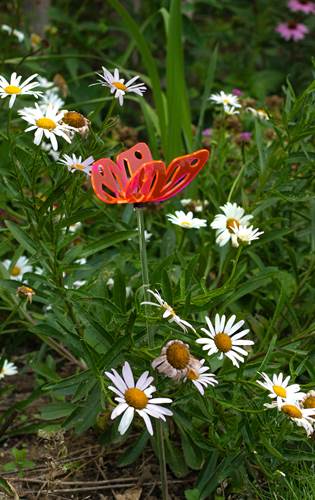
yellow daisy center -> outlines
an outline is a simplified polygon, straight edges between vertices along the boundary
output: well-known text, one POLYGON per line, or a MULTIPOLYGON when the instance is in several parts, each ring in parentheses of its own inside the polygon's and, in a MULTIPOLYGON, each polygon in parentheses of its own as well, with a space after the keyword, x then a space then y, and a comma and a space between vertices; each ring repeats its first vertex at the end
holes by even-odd
POLYGON ((176 369, 182 369, 186 368, 189 362, 190 356, 190 354, 188 349, 184 344, 177 342, 173 342, 167 349, 166 353, 167 361, 176 369))
POLYGON ((52 119, 45 117, 43 117, 36 120, 36 125, 41 128, 49 130, 52 130, 56 128, 57 126, 57 124, 52 119))
POLYGON ((112 85, 116 87, 117 89, 125 91, 128 89, 123 83, 119 82, 112 82, 112 85))
POLYGON ((86 121, 85 117, 81 114, 75 111, 71 111, 64 114, 63 118, 63 122, 75 128, 81 128, 85 126, 86 125, 86 121))
POLYGON ((124 395, 126 401, 128 405, 140 410, 146 407, 146 406, 148 402, 148 398, 145 393, 141 390, 135 387, 133 388, 128 388, 124 395))
POLYGON ((315 396, 308 396, 305 400, 303 404, 304 408, 309 408, 307 409, 315 408, 315 396))
POLYGON ((303 416, 303 415, 300 409, 295 406, 295 405, 286 404, 281 407, 281 411, 287 415, 293 418, 302 418, 303 416))
POLYGON ((188 227, 190 228, 192 225, 191 221, 181 221, 180 224, 181 226, 188 227))
POLYGON ((232 343, 231 339, 229 335, 225 333, 219 333, 215 335, 214 339, 213 339, 215 344, 219 351, 224 352, 224 353, 230 351, 232 347, 232 343))
POLYGON ((224 98, 223 101, 224 104, 230 104, 230 99, 228 98, 224 98))
POLYGON ((11 275, 14 276, 16 276, 20 275, 21 272, 21 268, 18 266, 14 266, 11 271, 11 275))
POLYGON ((187 378, 190 380, 197 380, 199 377, 197 373, 193 370, 191 370, 193 369, 189 370, 187 374, 187 378))
POLYGON ((281 386, 277 385, 273 385, 273 390, 277 396, 278 396, 282 398, 286 398, 286 389, 285 389, 281 386))
POLYGON ((7 94, 17 94, 21 93, 22 89, 20 87, 12 85, 9 85, 5 87, 4 90, 7 94))
POLYGON ((77 164, 73 164, 72 167, 81 171, 84 170, 85 166, 83 164, 75 163, 77 164))
POLYGON ((237 227, 238 229, 240 225, 239 221, 233 218, 228 218, 226 222, 226 226, 229 232, 232 233, 233 233, 233 228, 234 230, 235 226, 237 227))

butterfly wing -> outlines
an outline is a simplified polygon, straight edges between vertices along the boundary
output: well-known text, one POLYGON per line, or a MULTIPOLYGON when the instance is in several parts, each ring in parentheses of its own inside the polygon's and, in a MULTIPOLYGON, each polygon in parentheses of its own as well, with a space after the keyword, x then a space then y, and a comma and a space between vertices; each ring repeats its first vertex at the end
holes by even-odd
POLYGON ((190 154, 179 157, 174 159, 167 168, 163 185, 158 194, 156 191, 156 198, 150 201, 164 201, 176 195, 188 185, 192 182, 192 181, 204 166, 209 157, 210 151, 203 149, 190 154))

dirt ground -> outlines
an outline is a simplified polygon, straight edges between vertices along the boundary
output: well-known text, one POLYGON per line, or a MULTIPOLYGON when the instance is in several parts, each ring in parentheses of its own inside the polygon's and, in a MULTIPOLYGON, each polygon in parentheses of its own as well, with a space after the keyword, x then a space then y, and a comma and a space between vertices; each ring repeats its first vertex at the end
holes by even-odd
MULTIPOLYGON (((102 446, 98 441, 101 433, 93 429, 79 436, 69 432, 60 431, 52 433, 37 430, 30 433, 23 433, 23 426, 39 423, 39 409, 46 401, 42 399, 32 402, 21 414, 17 414, 9 424, 6 430, 2 429, 0 456, 0 476, 8 481, 17 494, 16 498, 31 500, 39 499, 78 500, 140 500, 161 499, 159 483, 159 467, 155 456, 149 445, 134 464, 124 467, 117 467, 117 460, 137 438, 136 432, 131 434, 123 447, 117 448, 102 446), (20 461, 14 460, 11 449, 26 450, 20 461)), ((15 389, 2 397, 0 405, 0 415, 13 403, 23 400, 29 396, 34 385, 33 374, 11 377, 8 382, 15 389)), ((182 479, 175 478, 169 470, 169 493, 171 499, 185 499, 184 490, 194 486, 195 473, 182 479)), ((0 499, 10 498, 0 492, 0 499)))

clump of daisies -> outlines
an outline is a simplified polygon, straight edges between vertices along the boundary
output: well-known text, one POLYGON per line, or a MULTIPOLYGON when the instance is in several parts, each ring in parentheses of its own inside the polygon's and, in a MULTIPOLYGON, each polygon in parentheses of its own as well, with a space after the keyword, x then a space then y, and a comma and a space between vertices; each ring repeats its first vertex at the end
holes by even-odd
POLYGON ((190 351, 189 345, 180 340, 176 339, 177 340, 171 340, 164 345, 159 356, 153 360, 152 367, 162 374, 176 381, 191 381, 200 393, 202 395, 204 395, 204 388, 216 385, 218 382, 214 374, 209 372, 210 368, 204 365, 205 359, 199 360, 192 355, 190 351))
POLYGON ((304 428, 308 436, 312 435, 314 431, 315 421, 315 391, 310 391, 307 393, 302 392, 299 384, 289 384, 290 376, 284 377, 283 373, 273 374, 271 379, 264 371, 261 375, 263 380, 257 380, 257 383, 262 387, 269 392, 268 397, 274 400, 270 403, 265 403, 264 406, 269 409, 276 409, 287 416, 294 423, 298 426, 304 428))
POLYGON ((118 101, 121 106, 123 105, 124 97, 127 93, 134 93, 140 96, 147 90, 146 86, 142 83, 135 83, 139 78, 139 76, 136 76, 125 82, 125 79, 121 78, 120 77, 119 71, 116 67, 113 74, 104 67, 102 67, 102 73, 96 73, 100 78, 97 83, 91 85, 101 85, 109 88, 111 92, 118 101))
POLYGON ((225 245, 230 241, 234 247, 238 247, 240 243, 247 244, 251 244, 252 241, 259 239, 259 236, 264 232, 252 226, 249 226, 249 221, 254 217, 251 215, 245 215, 245 210, 235 203, 227 202, 226 204, 220 207, 223 213, 217 214, 211 224, 211 228, 216 229, 217 238, 216 236, 216 243, 221 247, 225 245))
POLYGON ((230 115, 237 114, 239 114, 239 108, 241 108, 241 104, 240 104, 238 96, 233 94, 227 94, 223 91, 221 90, 220 92, 216 94, 216 93, 210 95, 209 100, 213 101, 215 104, 220 105, 223 107, 224 112, 230 115))

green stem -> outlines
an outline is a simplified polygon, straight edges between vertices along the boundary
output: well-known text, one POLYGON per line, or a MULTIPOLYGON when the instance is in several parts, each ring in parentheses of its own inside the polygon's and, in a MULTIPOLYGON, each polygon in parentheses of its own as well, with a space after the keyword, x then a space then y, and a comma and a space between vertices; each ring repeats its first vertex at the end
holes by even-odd
POLYGON ((237 253, 237 254, 234 260, 233 265, 232 271, 230 276, 226 283, 223 285, 226 286, 231 283, 234 277, 236 270, 237 266, 242 250, 242 246, 239 246, 237 253))
POLYGON ((160 475, 161 480, 162 500, 169 500, 168 491, 168 484, 167 475, 166 462, 164 442, 163 424, 159 419, 156 425, 157 437, 157 441, 159 457, 160 475))
MULTIPOLYGON (((147 290, 149 287, 149 282, 148 267, 146 247, 145 236, 145 232, 143 211, 143 207, 135 207, 137 218, 138 229, 139 239, 139 247, 140 257, 142 276, 144 295, 146 300, 147 290)), ((149 327, 148 320, 147 307, 145 304, 145 309, 146 327, 148 342, 148 346, 150 349, 154 347, 154 338, 152 330, 149 327)))
MULTIPOLYGON (((142 274, 143 288, 145 296, 149 285, 148 265, 146 247, 143 207, 139 205, 135 207, 137 219, 139 238, 139 247, 141 267, 142 274)), ((163 424, 159 419, 156 424, 156 433, 158 454, 159 458, 162 498, 164 500, 169 500, 168 491, 167 471, 166 466, 166 460, 164 443, 163 424)), ((145 306, 146 330, 147 331, 148 345, 150 349, 154 347, 154 338, 152 330, 149 327, 147 317, 148 317, 147 310, 147 306, 145 306)))
POLYGON ((240 179, 243 174, 244 170, 246 166, 246 164, 244 161, 243 165, 240 170, 232 185, 231 189, 228 196, 227 201, 228 202, 231 200, 232 196, 237 185, 240 179))

